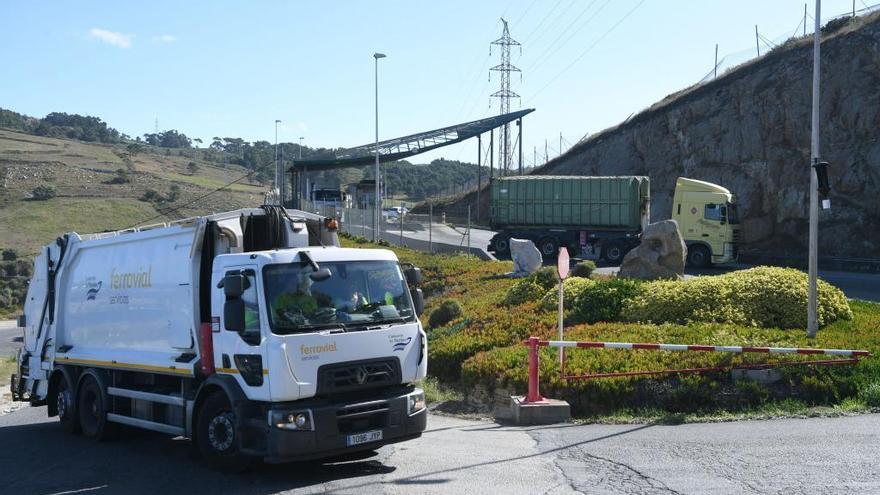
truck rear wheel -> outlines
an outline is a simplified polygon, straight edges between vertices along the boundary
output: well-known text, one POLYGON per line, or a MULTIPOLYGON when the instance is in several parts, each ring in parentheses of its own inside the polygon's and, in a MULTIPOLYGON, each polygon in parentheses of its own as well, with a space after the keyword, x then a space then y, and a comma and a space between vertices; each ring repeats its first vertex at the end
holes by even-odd
POLYGON ((69 382, 66 375, 62 374, 59 378, 55 394, 55 398, 56 410, 63 430, 70 434, 75 434, 80 432, 80 424, 76 412, 73 387, 69 382))
POLYGON ((558 249, 559 242, 554 238, 550 237, 546 237, 539 240, 538 247, 541 253, 544 258, 552 258, 557 256, 559 248, 558 249))
POLYGON ((509 254, 510 248, 510 238, 506 236, 500 236, 495 239, 494 246, 496 255, 505 255, 509 254))
POLYGON ((705 268, 711 265, 711 255, 709 251, 705 246, 698 244, 694 245, 688 246, 687 259, 687 264, 696 268, 705 268))
POLYGON ((79 393, 79 399, 77 403, 77 408, 79 420, 79 426, 83 435, 101 441, 111 440, 118 431, 118 425, 111 423, 107 421, 108 405, 100 385, 93 376, 86 376, 81 383, 79 393))
POLYGON ((602 247, 602 257, 608 262, 615 265, 619 265, 622 261, 623 257, 625 256, 625 252, 623 247, 620 243, 616 242, 611 242, 602 247))
POLYGON ((221 392, 215 392, 207 397, 199 409, 196 440, 201 454, 212 468, 229 472, 241 472, 250 467, 254 461, 253 457, 245 456, 240 452, 238 444, 238 428, 236 416, 226 396, 221 392))

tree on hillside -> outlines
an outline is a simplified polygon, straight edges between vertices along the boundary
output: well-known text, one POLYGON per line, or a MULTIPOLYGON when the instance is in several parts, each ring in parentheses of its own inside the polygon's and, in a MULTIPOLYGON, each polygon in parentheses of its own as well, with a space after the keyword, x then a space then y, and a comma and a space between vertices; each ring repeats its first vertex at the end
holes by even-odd
POLYGON ((56 190, 54 186, 50 185, 40 185, 32 190, 33 199, 38 200, 46 200, 54 198, 56 195, 56 190))
POLYGON ((196 173, 199 169, 199 167, 197 163, 193 161, 191 161, 187 164, 187 168, 190 174, 191 175, 195 175, 196 173))
POLYGON ((128 154, 129 158, 132 158, 143 151, 143 146, 138 143, 131 143, 126 146, 126 150, 128 154))
POLYGON ((38 135, 74 139, 91 142, 115 143, 120 141, 120 133, 116 130, 107 126, 100 118, 60 112, 53 112, 40 120, 33 132, 38 135))
POLYGON ((199 138, 194 138, 192 141, 196 143, 197 143, 197 148, 200 147, 201 144, 203 144, 203 140, 199 138))
POLYGON ((144 134, 144 138, 149 145, 157 146, 165 148, 191 148, 191 140, 184 134, 177 131, 177 130, 172 129, 157 133, 150 133, 144 134))

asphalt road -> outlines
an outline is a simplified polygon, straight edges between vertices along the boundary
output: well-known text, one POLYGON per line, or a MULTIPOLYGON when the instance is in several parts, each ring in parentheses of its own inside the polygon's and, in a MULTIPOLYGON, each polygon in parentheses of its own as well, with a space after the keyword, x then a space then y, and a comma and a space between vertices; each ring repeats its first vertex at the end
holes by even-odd
POLYGON ((189 442, 147 432, 127 431, 119 441, 102 443, 64 434, 56 420, 45 419, 45 408, 28 408, 0 416, 0 473, 5 494, 147 494, 206 493, 219 494, 334 493, 361 494, 441 493, 504 494, 591 494, 880 493, 880 468, 876 462, 880 449, 880 415, 665 426, 637 425, 565 425, 526 428, 502 426, 494 423, 430 416, 428 431, 418 440, 382 448, 370 459, 324 464, 315 462, 257 467, 241 475, 218 474, 207 469, 202 462, 189 457, 189 442))
POLYGON ((23 336, 22 329, 17 327, 17 322, 14 320, 10 320, 6 321, 0 321, 0 358, 5 356, 14 355, 22 344, 22 340, 23 336))

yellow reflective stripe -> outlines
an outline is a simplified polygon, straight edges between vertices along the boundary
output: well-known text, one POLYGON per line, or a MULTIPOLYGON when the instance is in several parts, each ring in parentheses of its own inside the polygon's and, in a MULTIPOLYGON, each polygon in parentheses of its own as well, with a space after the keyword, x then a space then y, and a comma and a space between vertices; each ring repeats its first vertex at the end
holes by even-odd
MULTIPOLYGON (((236 374, 240 374, 240 371, 238 369, 230 368, 217 368, 216 371, 220 373, 236 374)), ((269 374, 269 370, 267 369, 263 369, 263 375, 267 375, 269 374)))
POLYGON ((169 374, 180 375, 193 376, 193 371, 185 369, 179 369, 173 366, 166 367, 147 365, 141 365, 108 361, 90 360, 71 358, 64 356, 56 356, 56 361, 62 361, 67 364, 75 364, 125 370, 137 371, 154 372, 169 374))

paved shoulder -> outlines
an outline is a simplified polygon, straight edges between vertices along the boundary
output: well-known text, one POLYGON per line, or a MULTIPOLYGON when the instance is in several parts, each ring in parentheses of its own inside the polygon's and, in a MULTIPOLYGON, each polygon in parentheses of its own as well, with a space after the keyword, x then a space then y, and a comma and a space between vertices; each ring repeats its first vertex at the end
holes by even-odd
POLYGON ((542 452, 557 451, 556 462, 576 490, 593 494, 652 494, 685 493, 689 494, 764 493, 880 493, 880 468, 876 462, 880 449, 880 415, 863 415, 851 417, 773 420, 667 426, 599 426, 537 429, 532 431, 542 452))

